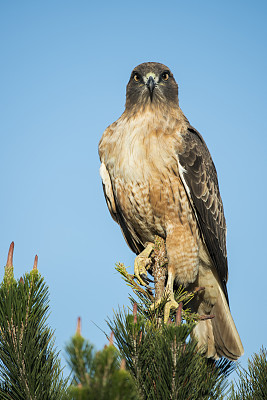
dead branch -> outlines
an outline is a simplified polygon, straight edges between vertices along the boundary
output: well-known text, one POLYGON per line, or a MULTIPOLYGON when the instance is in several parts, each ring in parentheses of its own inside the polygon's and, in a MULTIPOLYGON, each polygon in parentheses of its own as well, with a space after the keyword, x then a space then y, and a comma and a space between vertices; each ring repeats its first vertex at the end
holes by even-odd
POLYGON ((155 292, 155 302, 156 302, 163 297, 164 293, 166 276, 167 274, 167 265, 168 261, 167 256, 165 244, 164 240, 161 237, 157 236, 155 238, 155 243, 153 255, 153 261, 152 274, 154 278, 155 292))

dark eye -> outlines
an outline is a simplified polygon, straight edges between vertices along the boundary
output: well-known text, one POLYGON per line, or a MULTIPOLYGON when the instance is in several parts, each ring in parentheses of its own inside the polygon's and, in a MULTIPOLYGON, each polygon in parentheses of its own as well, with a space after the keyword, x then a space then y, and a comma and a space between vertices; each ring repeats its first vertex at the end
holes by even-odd
POLYGON ((133 79, 137 82, 141 81, 140 80, 140 75, 137 73, 135 73, 133 77, 133 79))
POLYGON ((161 74, 161 78, 165 81, 167 81, 169 78, 169 72, 164 72, 161 74))

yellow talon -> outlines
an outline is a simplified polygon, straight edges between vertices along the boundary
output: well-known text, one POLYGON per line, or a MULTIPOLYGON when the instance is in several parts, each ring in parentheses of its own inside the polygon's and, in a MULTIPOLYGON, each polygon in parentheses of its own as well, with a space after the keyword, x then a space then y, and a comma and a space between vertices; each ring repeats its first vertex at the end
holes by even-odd
POLYGON ((179 305, 178 304, 175 300, 174 297, 173 298, 169 298, 169 299, 164 308, 164 323, 167 323, 169 319, 170 314, 170 310, 173 309, 177 309, 179 305))
POLYGON ((164 298, 168 300, 167 301, 164 307, 164 323, 167 323, 169 319, 171 309, 177 309, 179 305, 178 304, 175 300, 174 297, 173 293, 170 293, 166 288, 164 293, 163 295, 158 301, 151 305, 150 309, 154 310, 159 306, 164 298))
POLYGON ((177 309, 178 307, 179 306, 174 297, 173 288, 173 282, 174 282, 172 273, 170 272, 169 271, 168 278, 167 285, 166 285, 163 296, 153 304, 151 305, 151 309, 155 309, 159 306, 163 299, 167 299, 167 301, 164 307, 164 323, 167 323, 169 319, 171 309, 177 309))
POLYGON ((143 275, 147 276, 147 270, 150 264, 150 258, 149 258, 154 248, 154 244, 152 243, 148 243, 145 249, 135 258, 134 265, 134 273, 136 278, 142 286, 147 286, 147 285, 141 277, 143 275))

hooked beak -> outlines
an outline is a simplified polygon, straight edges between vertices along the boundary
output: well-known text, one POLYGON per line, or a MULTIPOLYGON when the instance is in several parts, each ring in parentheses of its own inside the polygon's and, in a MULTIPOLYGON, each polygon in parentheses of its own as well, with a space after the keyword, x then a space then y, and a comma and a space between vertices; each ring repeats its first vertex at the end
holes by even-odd
POLYGON ((152 76, 149 76, 149 77, 146 84, 147 88, 149 89, 151 102, 152 102, 153 92, 156 85, 156 84, 152 76))

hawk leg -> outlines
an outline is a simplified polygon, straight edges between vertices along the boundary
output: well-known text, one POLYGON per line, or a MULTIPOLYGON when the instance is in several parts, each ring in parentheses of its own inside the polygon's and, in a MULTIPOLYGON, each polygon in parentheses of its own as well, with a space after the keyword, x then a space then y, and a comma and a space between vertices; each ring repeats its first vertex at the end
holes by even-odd
POLYGON ((165 288, 163 296, 150 307, 154 309, 158 307, 164 298, 167 299, 167 303, 165 304, 164 311, 164 323, 167 323, 169 319, 171 309, 176 309, 178 308, 178 304, 175 299, 174 297, 173 288, 174 280, 173 275, 170 271, 168 274, 168 278, 166 288, 165 288))
POLYGON ((147 270, 150 266, 151 262, 150 256, 154 248, 154 243, 148 243, 143 251, 135 258, 134 265, 134 275, 141 285, 146 286, 145 280, 148 280, 147 275, 147 270))

